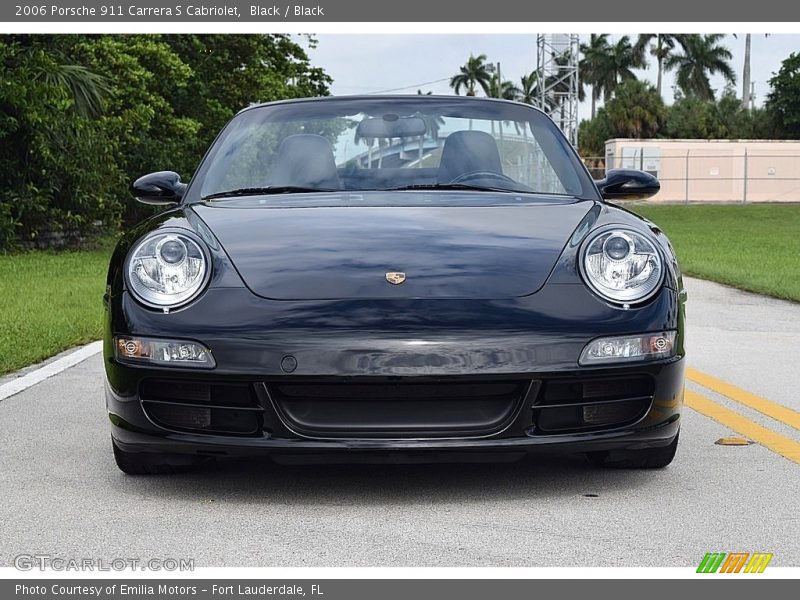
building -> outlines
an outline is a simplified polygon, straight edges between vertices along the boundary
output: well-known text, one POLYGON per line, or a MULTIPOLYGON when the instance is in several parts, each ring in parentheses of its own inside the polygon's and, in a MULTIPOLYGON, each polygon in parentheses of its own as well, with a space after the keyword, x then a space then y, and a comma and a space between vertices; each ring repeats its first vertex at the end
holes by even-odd
POLYGON ((706 140, 684 139, 612 139, 605 142, 605 169, 630 168, 648 171, 660 179, 662 190, 651 200, 658 202, 800 202, 800 140, 706 140))

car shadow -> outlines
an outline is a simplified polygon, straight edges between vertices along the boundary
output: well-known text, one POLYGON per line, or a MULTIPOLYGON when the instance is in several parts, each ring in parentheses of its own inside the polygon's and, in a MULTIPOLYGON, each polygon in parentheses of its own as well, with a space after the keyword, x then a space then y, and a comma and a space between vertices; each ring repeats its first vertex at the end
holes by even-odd
POLYGON ((535 454, 516 462, 506 463, 281 465, 267 458, 223 459, 189 472, 163 476, 132 477, 119 474, 124 480, 123 489, 138 494, 198 499, 214 502, 247 503, 257 502, 304 505, 385 505, 488 502, 518 498, 529 499, 563 497, 601 497, 607 493, 619 494, 625 490, 658 484, 671 470, 618 470, 593 467, 582 456, 535 454))

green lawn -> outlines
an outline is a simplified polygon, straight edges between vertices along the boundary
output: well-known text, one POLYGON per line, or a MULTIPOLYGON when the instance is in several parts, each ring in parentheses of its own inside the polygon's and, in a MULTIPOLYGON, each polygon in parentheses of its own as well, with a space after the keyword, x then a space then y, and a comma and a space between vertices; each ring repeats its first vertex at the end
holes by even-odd
POLYGON ((800 204, 720 205, 656 205, 636 204, 629 208, 656 223, 667 233, 675 248, 685 274, 715 281, 742 289, 800 302, 800 204))
POLYGON ((0 254, 0 374, 7 373, 44 359, 72 346, 98 339, 102 336, 102 300, 108 263, 111 251, 108 243, 102 249, 59 253, 39 252, 5 255, 0 254))

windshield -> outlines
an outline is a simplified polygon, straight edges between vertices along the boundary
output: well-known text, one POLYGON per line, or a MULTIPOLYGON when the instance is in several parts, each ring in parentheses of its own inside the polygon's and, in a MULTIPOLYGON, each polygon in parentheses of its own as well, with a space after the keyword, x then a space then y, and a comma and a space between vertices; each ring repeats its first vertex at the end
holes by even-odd
POLYGON ((255 107, 238 114, 217 139, 191 187, 194 198, 211 199, 250 195, 338 191, 456 189, 594 198, 590 181, 565 138, 545 115, 524 105, 469 98, 412 97, 375 97, 293 102, 255 107))

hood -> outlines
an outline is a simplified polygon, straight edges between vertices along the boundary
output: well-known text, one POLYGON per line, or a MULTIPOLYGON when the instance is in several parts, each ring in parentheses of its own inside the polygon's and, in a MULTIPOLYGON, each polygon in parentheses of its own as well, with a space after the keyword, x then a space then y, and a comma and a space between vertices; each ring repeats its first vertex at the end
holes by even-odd
POLYGON ((426 206, 417 204, 409 206, 312 206, 281 203, 272 205, 234 202, 196 204, 191 206, 215 234, 249 288, 259 296, 279 300, 323 300, 365 298, 435 298, 498 299, 529 295, 542 287, 573 232, 593 204, 589 201, 488 206, 426 206), (405 281, 397 286, 387 282, 387 273, 405 273, 405 281))

